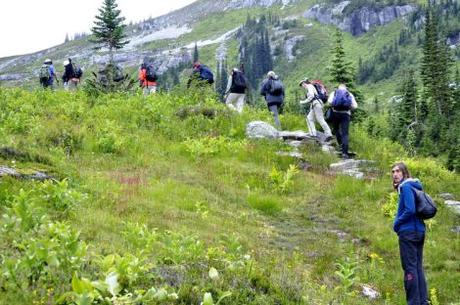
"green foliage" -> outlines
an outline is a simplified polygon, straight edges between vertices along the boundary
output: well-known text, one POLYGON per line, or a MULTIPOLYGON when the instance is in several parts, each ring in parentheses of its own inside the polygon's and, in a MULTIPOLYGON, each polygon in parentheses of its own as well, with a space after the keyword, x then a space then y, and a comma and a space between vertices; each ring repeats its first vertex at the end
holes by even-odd
POLYGON ((356 274, 357 272, 359 262, 355 261, 351 261, 348 257, 342 262, 336 263, 337 271, 335 271, 335 274, 338 278, 340 282, 340 286, 336 287, 342 292, 346 294, 354 293, 353 291, 353 287, 359 279, 356 274))
POLYGON ((275 198, 272 196, 265 195, 253 193, 252 193, 248 196, 247 200, 250 206, 255 209, 259 210, 268 215, 273 215, 271 216, 278 214, 282 209, 280 201, 275 198))
POLYGON ((290 191, 294 184, 293 178, 299 173, 299 171, 296 165, 291 164, 288 169, 284 172, 280 171, 274 167, 272 169, 270 173, 270 179, 273 186, 276 191, 282 193, 286 193, 290 191))
POLYGON ((385 216, 391 218, 395 217, 397 211, 398 205, 398 199, 399 197, 397 192, 391 192, 387 197, 387 198, 386 202, 382 205, 381 209, 384 215, 385 216))

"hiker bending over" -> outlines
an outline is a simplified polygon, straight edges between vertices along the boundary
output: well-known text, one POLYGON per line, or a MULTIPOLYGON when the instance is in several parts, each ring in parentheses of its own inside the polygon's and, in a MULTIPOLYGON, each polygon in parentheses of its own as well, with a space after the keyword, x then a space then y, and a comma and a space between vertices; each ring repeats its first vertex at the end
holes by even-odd
POLYGON ((57 78, 56 72, 51 59, 46 59, 40 69, 39 74, 39 80, 44 89, 48 88, 53 90, 54 88, 54 81, 56 80, 57 84, 59 81, 57 78))
POLYGON ((404 284, 406 295, 407 305, 428 305, 427 287, 423 267, 423 251, 425 236, 425 224, 416 214, 415 189, 422 190, 422 184, 416 179, 411 179, 409 171, 406 165, 403 162, 394 164, 391 170, 394 189, 398 191, 399 197, 398 208, 393 227, 399 238, 400 259, 404 273, 404 284))
MULTIPOLYGON (((300 104, 307 105, 309 106, 309 111, 306 117, 306 120, 309 131, 310 136, 317 137, 317 134, 315 125, 315 121, 319 123, 323 130, 326 136, 326 141, 332 140, 332 134, 331 130, 329 126, 324 119, 323 109, 324 107, 324 103, 319 96, 318 91, 308 78, 304 78, 306 79, 301 80, 299 84, 301 86, 306 90, 306 98, 300 101, 300 104)), ((327 102, 327 97, 325 99, 327 102)))
POLYGON ((278 76, 276 75, 274 71, 267 72, 267 77, 261 85, 260 94, 264 97, 267 104, 269 110, 273 113, 274 119, 275 124, 278 129, 281 129, 281 125, 279 119, 279 111, 283 104, 285 95, 284 87, 278 76))
POLYGON ((229 77, 225 94, 227 95, 226 101, 226 105, 231 109, 235 110, 239 113, 242 113, 244 105, 245 99, 245 92, 247 87, 246 80, 243 72, 236 68, 233 68, 229 77))
POLYGON ((146 96, 156 92, 157 88, 157 78, 158 78, 153 65, 149 63, 144 62, 141 66, 139 72, 138 78, 140 83, 140 85, 143 89, 143 93, 145 97, 146 96))
POLYGON ((212 85, 214 82, 214 76, 210 68, 205 65, 201 64, 198 60, 193 64, 193 68, 192 73, 189 79, 187 84, 187 88, 191 87, 192 83, 200 86, 207 85, 212 85))
POLYGON ((341 148, 342 159, 350 159, 349 146, 349 129, 351 118, 351 110, 357 109, 358 105, 353 94, 347 90, 346 84, 340 84, 337 90, 335 91, 329 96, 328 103, 330 103, 332 108, 332 118, 331 118, 333 129, 335 133, 338 143, 341 148))

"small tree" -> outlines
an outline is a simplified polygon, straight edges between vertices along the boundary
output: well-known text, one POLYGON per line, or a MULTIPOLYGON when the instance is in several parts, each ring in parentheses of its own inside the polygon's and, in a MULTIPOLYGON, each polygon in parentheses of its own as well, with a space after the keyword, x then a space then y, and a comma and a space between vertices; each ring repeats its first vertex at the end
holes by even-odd
POLYGON ((104 0, 103 6, 99 10, 99 15, 95 16, 96 20, 91 30, 94 36, 93 40, 91 41, 99 45, 95 48, 98 49, 105 47, 109 48, 110 63, 113 64, 113 54, 114 50, 120 49, 129 43, 124 32, 126 25, 122 24, 125 18, 120 16, 121 11, 117 9, 118 5, 116 4, 116 0, 104 0))
POLYGON ((101 8, 99 8, 99 15, 95 16, 94 26, 91 29, 93 37, 90 41, 97 44, 96 49, 100 49, 103 47, 107 47, 109 51, 109 62, 104 70, 104 78, 106 78, 107 82, 106 84, 96 84, 101 81, 96 77, 94 81, 94 88, 100 87, 105 88, 104 91, 110 91, 108 92, 119 90, 121 86, 114 86, 115 82, 123 83, 116 79, 117 67, 114 61, 114 51, 122 48, 129 43, 124 32, 126 25, 122 24, 125 18, 120 16, 121 12, 117 7, 116 0, 105 0, 101 8))
POLYGON ((194 63, 198 61, 199 59, 199 53, 197 43, 195 43, 193 55, 193 61, 194 63))

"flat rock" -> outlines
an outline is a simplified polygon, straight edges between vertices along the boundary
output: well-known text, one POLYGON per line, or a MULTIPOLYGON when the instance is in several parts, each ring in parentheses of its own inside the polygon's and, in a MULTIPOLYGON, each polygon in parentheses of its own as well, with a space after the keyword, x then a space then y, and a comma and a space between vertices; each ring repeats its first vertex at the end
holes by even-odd
POLYGON ((0 177, 8 176, 19 177, 21 176, 21 174, 15 170, 15 169, 3 166, 0 166, 0 177))
POLYGON ((303 155, 299 152, 297 151, 294 151, 290 152, 277 152, 277 155, 282 156, 287 156, 299 159, 303 159, 303 155))
POLYGON ((364 173, 356 169, 348 169, 341 172, 342 174, 350 176, 357 179, 363 179, 364 177, 364 173))
POLYGON ((362 295, 368 298, 373 300, 378 298, 380 295, 380 293, 373 288, 367 285, 363 285, 362 288, 362 295))
POLYGON ((455 200, 454 194, 453 196, 451 193, 442 193, 438 195, 440 196, 438 197, 440 197, 445 200, 455 200))
POLYGON ((295 148, 299 148, 303 143, 304 145, 304 142, 296 140, 292 140, 294 141, 287 141, 286 143, 290 146, 295 148))
POLYGON ((448 200, 446 200, 445 203, 445 205, 449 207, 455 211, 455 213, 460 214, 460 201, 448 200))
POLYGON ((348 160, 343 160, 339 162, 331 164, 330 169, 334 171, 341 171, 358 168, 362 166, 366 166, 373 163, 373 162, 368 160, 364 160, 346 159, 348 160))
POLYGON ((261 121, 253 121, 248 124, 246 128, 246 134, 248 138, 257 139, 265 139, 263 138, 271 139, 275 139, 279 137, 279 131, 271 125, 265 122, 261 121))

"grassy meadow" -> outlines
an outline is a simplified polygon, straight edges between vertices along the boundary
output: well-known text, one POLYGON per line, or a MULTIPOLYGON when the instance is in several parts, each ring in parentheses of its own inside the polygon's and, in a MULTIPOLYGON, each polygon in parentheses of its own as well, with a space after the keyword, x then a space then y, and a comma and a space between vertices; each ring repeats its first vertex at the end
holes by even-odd
MULTIPOLYGON (((310 170, 300 170, 296 159, 276 154, 291 149, 283 142, 245 139, 245 129, 248 122, 256 120, 273 121, 268 111, 248 108, 240 116, 218 102, 211 91, 174 91, 145 98, 140 94, 116 94, 91 97, 82 93, 31 91, 0 88, 0 148, 13 148, 18 154, 0 154, 0 165, 14 168, 23 173, 42 171, 54 177, 55 181, 37 182, 6 177, 0 177, 0 304, 16 305, 23 304, 264 304, 363 304, 405 305, 397 237, 392 231, 392 218, 396 208, 396 198, 391 188, 389 168, 392 162, 402 159, 408 161, 413 173, 439 202, 439 214, 430 222, 425 249, 425 267, 433 304, 458 304, 460 287, 459 234, 452 231, 460 220, 438 199, 438 193, 449 192, 460 198, 460 177, 447 171, 433 159, 407 159, 401 147, 386 140, 370 138, 361 126, 352 126, 351 144, 361 157, 376 160, 375 168, 365 180, 358 180, 329 173, 328 165, 338 160, 312 144, 301 147, 310 170), (376 289, 381 297, 372 301, 361 295, 363 284, 376 289)), ((306 129, 304 118, 298 115, 286 114, 281 116, 283 129, 306 129)))

